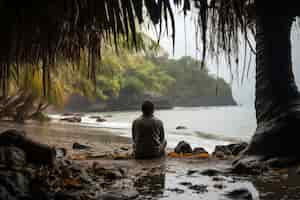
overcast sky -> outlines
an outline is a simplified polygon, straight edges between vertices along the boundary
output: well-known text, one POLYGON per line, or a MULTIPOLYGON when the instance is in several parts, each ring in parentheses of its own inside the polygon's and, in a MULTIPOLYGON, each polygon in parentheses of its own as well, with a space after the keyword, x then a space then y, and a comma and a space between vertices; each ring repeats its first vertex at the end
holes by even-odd
MULTIPOLYGON (((181 15, 176 15, 176 30, 175 51, 173 55, 173 46, 172 39, 170 36, 170 32, 168 37, 165 33, 163 38, 161 38, 160 45, 168 52, 171 57, 179 58, 186 55, 196 58, 201 59, 201 51, 196 51, 195 38, 196 40, 195 33, 194 23, 190 16, 185 18, 181 15), (185 19, 186 23, 183 23, 185 19)), ((220 59, 218 66, 215 60, 209 58, 209 55, 206 60, 208 68, 212 74, 217 75, 218 70, 219 68, 219 77, 223 77, 226 81, 232 85, 234 98, 238 101, 239 104, 250 106, 254 105, 254 70, 254 61, 253 65, 250 69, 249 77, 241 84, 241 79, 238 80, 236 74, 232 80, 231 74, 229 68, 224 59, 220 59)), ((154 31, 149 31, 150 35, 155 38, 155 34, 154 31)), ((255 61, 254 56, 251 60, 255 61)))
MULTIPOLYGON (((230 71, 224 59, 219 62, 218 66, 215 61, 208 57, 207 62, 207 66, 212 74, 217 74, 217 70, 219 65, 219 76, 224 78, 226 81, 232 85, 233 95, 239 104, 250 107, 254 108, 255 90, 255 58, 253 55, 252 62, 253 60, 248 76, 241 85, 241 79, 236 76, 232 79, 230 71)), ((160 43, 163 48, 169 53, 170 57, 178 58, 186 55, 191 56, 197 58, 201 58, 201 54, 197 53, 195 43, 195 31, 193 22, 190 17, 185 18, 186 22, 185 24, 183 15, 176 14, 176 34, 175 49, 175 53, 173 56, 173 48, 172 41, 171 37, 166 35, 162 38, 160 43)), ((300 84, 300 56, 298 56, 298 52, 300 52, 300 28, 293 28, 298 30, 296 31, 294 30, 292 35, 293 53, 293 58, 294 70, 297 83, 299 88, 300 84)), ((155 37, 154 33, 150 31, 150 36, 155 37)), ((243 55, 242 53, 241 58, 242 60, 243 55)))

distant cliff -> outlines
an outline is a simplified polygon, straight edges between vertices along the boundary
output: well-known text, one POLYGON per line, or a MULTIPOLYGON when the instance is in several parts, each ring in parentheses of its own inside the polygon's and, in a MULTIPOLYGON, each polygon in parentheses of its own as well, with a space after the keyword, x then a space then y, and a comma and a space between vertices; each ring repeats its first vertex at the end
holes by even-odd
POLYGON ((69 97, 64 110, 71 111, 88 111, 95 112, 100 111, 123 110, 135 110, 139 109, 142 102, 146 99, 153 101, 158 109, 169 109, 176 106, 220 106, 237 105, 232 95, 231 86, 223 79, 210 74, 207 68, 200 65, 198 61, 190 57, 183 57, 180 59, 170 59, 166 57, 148 57, 144 59, 152 63, 151 68, 141 68, 144 70, 131 70, 124 73, 121 86, 118 95, 110 96, 104 100, 99 98, 94 101, 91 101, 84 97, 74 94, 69 97))

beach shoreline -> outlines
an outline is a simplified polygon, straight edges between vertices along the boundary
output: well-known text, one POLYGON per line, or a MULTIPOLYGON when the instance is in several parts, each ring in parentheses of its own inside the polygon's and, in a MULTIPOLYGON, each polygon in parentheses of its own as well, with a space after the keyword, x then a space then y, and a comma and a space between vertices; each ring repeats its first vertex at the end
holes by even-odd
POLYGON ((202 199, 215 200, 240 199, 226 197, 226 193, 240 189, 244 189, 252 195, 251 199, 260 200, 275 199, 281 199, 287 195, 290 199, 297 199, 299 196, 297 190, 300 183, 297 178, 297 174, 295 169, 286 169, 278 171, 275 175, 247 176, 222 173, 231 167, 232 160, 224 160, 211 157, 207 159, 194 159, 174 158, 166 157, 161 159, 149 160, 136 160, 129 158, 121 158, 123 157, 116 158, 103 156, 124 149, 129 152, 131 148, 131 142, 130 138, 120 136, 116 133, 95 128, 85 127, 80 127, 73 124, 63 123, 42 123, 30 121, 24 124, 17 124, 9 122, 0 122, 0 132, 10 129, 24 130, 28 137, 35 141, 42 143, 47 144, 56 148, 65 148, 67 151, 67 159, 80 164, 84 167, 97 165, 104 169, 120 169, 124 173, 124 177, 113 181, 113 184, 104 189, 106 192, 115 194, 130 190, 130 194, 138 195, 138 199, 177 200, 181 199, 192 200, 202 198, 202 199), (74 143, 86 145, 91 148, 87 150, 77 150, 72 148, 74 143), (204 174, 205 171, 213 172, 213 174, 204 174))

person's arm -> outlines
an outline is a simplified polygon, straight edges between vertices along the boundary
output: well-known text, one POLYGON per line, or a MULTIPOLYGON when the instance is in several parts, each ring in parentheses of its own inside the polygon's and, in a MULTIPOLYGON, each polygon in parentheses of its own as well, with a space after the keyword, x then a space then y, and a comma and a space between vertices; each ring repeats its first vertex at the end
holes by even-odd
POLYGON ((160 141, 161 143, 165 142, 165 135, 163 123, 161 121, 160 126, 160 141))
POLYGON ((132 126, 132 137, 134 143, 135 141, 136 134, 135 131, 135 121, 133 121, 132 126))

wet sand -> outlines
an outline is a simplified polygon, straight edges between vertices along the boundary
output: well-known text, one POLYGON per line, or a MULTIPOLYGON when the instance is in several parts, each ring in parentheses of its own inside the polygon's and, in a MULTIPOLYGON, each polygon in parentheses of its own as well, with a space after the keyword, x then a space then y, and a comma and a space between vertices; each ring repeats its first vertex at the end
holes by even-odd
MULTIPOLYGON (((202 199, 215 200, 238 199, 240 198, 230 198, 226 196, 227 193, 236 189, 246 189, 250 192, 252 199, 273 200, 289 200, 300 199, 300 175, 297 174, 295 168, 280 170, 267 174, 259 176, 241 176, 224 173, 218 173, 212 176, 204 175, 200 173, 208 169, 215 169, 222 172, 231 166, 231 161, 220 160, 212 159, 198 160, 171 158, 166 158, 154 160, 114 160, 105 158, 85 161, 77 161, 87 165, 97 163, 104 167, 111 168, 122 168, 127 173, 126 178, 117 181, 111 185, 109 190, 112 192, 121 191, 135 191, 140 195, 135 199, 152 199, 173 200, 182 199, 191 200, 202 199)), ((123 148, 131 148, 131 143, 130 139, 118 136, 119 135, 106 131, 97 129, 80 127, 69 124, 62 124, 29 122, 23 125, 6 122, 0 122, 0 132, 9 129, 14 129, 25 130, 28 136, 34 140, 42 143, 46 143, 52 146, 66 148, 69 156, 78 152, 71 148, 74 142, 91 146, 91 151, 96 154, 106 153, 123 148)))

